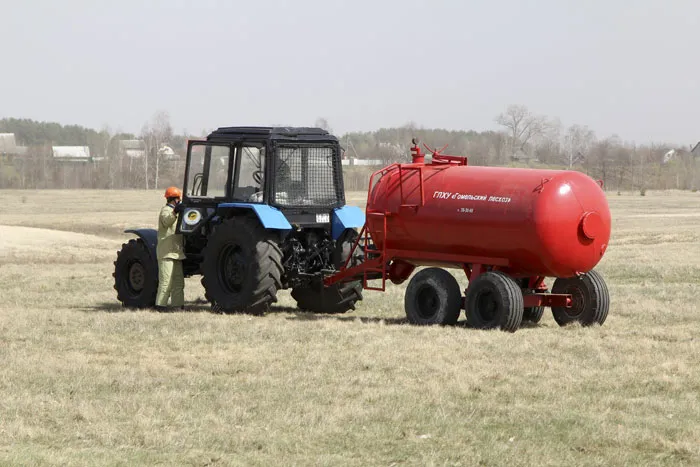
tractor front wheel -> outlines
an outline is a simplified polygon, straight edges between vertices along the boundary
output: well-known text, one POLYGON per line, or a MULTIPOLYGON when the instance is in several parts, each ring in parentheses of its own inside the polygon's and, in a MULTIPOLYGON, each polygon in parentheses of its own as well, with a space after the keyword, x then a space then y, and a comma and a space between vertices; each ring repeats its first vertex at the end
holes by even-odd
POLYGON ((145 243, 140 239, 132 239, 122 245, 122 249, 117 254, 117 258, 114 263, 115 269, 113 275, 115 281, 114 288, 117 292, 117 298, 125 307, 140 308, 146 308, 154 306, 158 287, 158 264, 151 256, 145 243))
POLYGON ((215 310, 226 313, 243 312, 254 314, 261 314, 268 310, 270 304, 276 302, 276 293, 281 288, 282 264, 282 252, 273 237, 256 219, 249 217, 237 218, 233 217, 216 226, 208 241, 203 253, 201 268, 203 276, 201 281, 205 291, 205 296, 215 310))

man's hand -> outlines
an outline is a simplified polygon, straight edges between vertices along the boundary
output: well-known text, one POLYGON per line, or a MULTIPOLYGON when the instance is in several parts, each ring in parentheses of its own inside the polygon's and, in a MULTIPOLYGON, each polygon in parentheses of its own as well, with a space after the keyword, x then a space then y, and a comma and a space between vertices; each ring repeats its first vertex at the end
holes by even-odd
POLYGON ((173 210, 176 215, 183 211, 184 209, 184 205, 180 202, 181 203, 177 203, 173 209, 173 210))

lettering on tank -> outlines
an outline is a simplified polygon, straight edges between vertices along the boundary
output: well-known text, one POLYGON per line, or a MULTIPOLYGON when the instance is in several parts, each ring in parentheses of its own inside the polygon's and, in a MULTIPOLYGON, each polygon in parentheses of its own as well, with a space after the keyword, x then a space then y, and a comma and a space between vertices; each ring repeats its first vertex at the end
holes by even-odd
POLYGON ((497 203, 509 203, 513 200, 509 197, 475 194, 452 192, 435 191, 433 194, 433 199, 446 200, 458 200, 483 201, 497 203))
MULTIPOLYGON (((507 203, 511 203, 512 199, 508 197, 488 195, 468 193, 450 192, 440 191, 434 191, 432 198, 436 200, 474 201, 477 201, 491 203, 499 203, 503 204, 507 203)), ((474 207, 458 207, 456 212, 460 213, 469 214, 474 213, 474 207)))

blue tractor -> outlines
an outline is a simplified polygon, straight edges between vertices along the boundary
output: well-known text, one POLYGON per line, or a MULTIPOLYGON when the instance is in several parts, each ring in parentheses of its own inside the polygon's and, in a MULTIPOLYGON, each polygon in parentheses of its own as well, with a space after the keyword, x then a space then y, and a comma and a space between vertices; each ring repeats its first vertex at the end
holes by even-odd
MULTIPOLYGON (((186 257, 183 265, 185 276, 201 275, 206 298, 217 312, 265 313, 280 289, 289 289, 301 310, 319 313, 340 313, 353 309, 356 302, 362 299, 362 284, 359 280, 324 288, 322 278, 346 264, 355 265, 363 260, 361 249, 348 258, 358 235, 356 229, 364 225, 364 213, 358 207, 346 205, 342 173, 341 148, 336 137, 317 128, 226 127, 212 132, 204 141, 190 141, 188 145, 182 201, 185 206, 178 220, 178 232, 183 235, 186 257)), ((118 299, 127 307, 143 308, 154 306, 158 282, 158 268, 156 258, 156 231, 152 229, 126 230, 138 236, 123 245, 117 256, 114 275, 118 299)))

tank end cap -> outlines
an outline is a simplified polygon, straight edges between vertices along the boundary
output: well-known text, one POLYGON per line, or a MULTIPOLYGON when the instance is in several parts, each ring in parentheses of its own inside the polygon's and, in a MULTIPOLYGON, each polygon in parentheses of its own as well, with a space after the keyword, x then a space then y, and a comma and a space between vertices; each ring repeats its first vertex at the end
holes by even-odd
POLYGON ((582 217, 580 224, 584 235, 591 240, 595 239, 597 236, 601 234, 604 228, 603 222, 601 216, 596 212, 586 212, 582 217))

